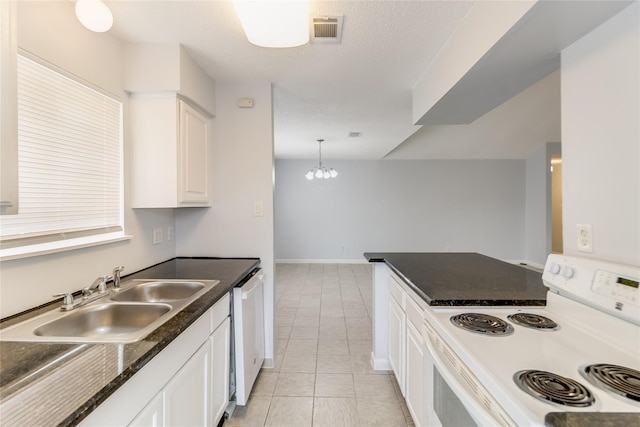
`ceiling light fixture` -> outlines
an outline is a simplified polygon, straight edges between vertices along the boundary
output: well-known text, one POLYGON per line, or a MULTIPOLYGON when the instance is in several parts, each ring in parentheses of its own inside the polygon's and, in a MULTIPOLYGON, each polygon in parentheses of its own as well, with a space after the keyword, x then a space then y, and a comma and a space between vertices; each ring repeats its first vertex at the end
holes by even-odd
POLYGON ((108 6, 100 0, 76 0, 75 11, 78 20, 88 29, 95 32, 106 32, 112 27, 113 21, 113 16, 108 6))
POLYGON ((299 46, 309 42, 309 0, 233 0, 233 4, 249 42, 258 46, 272 48, 282 48, 299 46))
POLYGON ((322 166, 321 153, 321 143, 325 140, 321 139, 318 139, 319 149, 319 162, 318 166, 308 171, 305 175, 306 179, 311 180, 315 178, 322 179, 329 179, 337 177, 338 172, 332 168, 328 169, 322 166))

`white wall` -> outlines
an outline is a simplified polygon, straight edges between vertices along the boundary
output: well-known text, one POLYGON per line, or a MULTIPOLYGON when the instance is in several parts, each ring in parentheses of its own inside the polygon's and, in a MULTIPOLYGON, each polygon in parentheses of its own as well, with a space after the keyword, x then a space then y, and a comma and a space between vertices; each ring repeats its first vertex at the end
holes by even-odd
POLYGON ((364 251, 473 251, 503 259, 523 259, 525 255, 525 160, 423 160, 327 161, 327 166, 336 168, 340 175, 334 180, 306 180, 303 175, 316 164, 310 160, 277 160, 275 193, 276 259, 325 260, 362 260, 364 251))
POLYGON ((563 225, 564 253, 597 258, 640 266, 640 28, 640 4, 635 2, 620 13, 563 51, 561 72, 563 168, 563 225), (593 254, 577 252, 576 224, 591 224, 593 232, 593 254))
POLYGON ((550 161, 553 156, 560 156, 560 143, 554 143, 550 142, 543 145, 534 153, 526 159, 526 188, 525 192, 526 202, 525 240, 526 244, 525 259, 540 266, 544 265, 547 257, 551 252, 552 217, 551 212, 551 182, 550 161))
POLYGON ((108 34, 93 33, 80 25, 75 17, 73 1, 51 2, 18 2, 18 43, 20 47, 120 97, 124 104, 125 230, 134 237, 128 241, 62 253, 0 263, 0 317, 5 317, 52 300, 53 293, 77 290, 89 284, 99 275, 110 273, 112 268, 118 265, 126 265, 125 273, 135 271, 175 256, 175 242, 165 242, 159 245, 152 245, 152 229, 156 227, 166 227, 175 223, 173 210, 134 210, 130 208, 127 175, 126 171, 129 166, 128 109, 127 97, 122 88, 122 44, 108 34))
POLYGON ((179 209, 176 214, 177 256, 260 257, 262 267, 267 276, 265 285, 266 357, 273 358, 273 289, 274 267, 273 247, 274 243, 273 228, 273 147, 272 98, 270 82, 269 83, 216 84, 217 114, 213 121, 212 182, 213 207, 206 209, 179 209), (250 109, 237 108, 237 98, 249 97, 254 99, 254 107, 250 109), (263 208, 263 216, 254 216, 254 204, 261 201, 263 208))

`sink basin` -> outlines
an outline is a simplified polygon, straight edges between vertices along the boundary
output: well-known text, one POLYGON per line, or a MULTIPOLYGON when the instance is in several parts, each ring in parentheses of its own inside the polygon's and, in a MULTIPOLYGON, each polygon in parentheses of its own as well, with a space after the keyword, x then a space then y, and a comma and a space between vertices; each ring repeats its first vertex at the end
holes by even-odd
POLYGON ((117 301, 146 302, 169 302, 189 298, 201 290, 205 288, 205 284, 200 282, 177 282, 155 281, 153 282, 147 282, 136 285, 128 289, 121 291, 116 295, 111 297, 112 300, 117 301))
POLYGON ((122 284, 122 289, 118 291, 111 291, 105 296, 70 311, 62 311, 58 308, 0 330, 0 341, 37 342, 93 343, 128 343, 141 340, 170 319, 191 303, 221 282, 217 280, 193 281, 169 279, 136 279, 122 284))
POLYGON ((107 303, 83 308, 70 313, 66 316, 38 327, 33 332, 36 336, 51 337, 74 337, 97 338, 108 336, 114 338, 118 335, 126 335, 140 330, 148 326, 172 309, 168 304, 127 304, 107 303))

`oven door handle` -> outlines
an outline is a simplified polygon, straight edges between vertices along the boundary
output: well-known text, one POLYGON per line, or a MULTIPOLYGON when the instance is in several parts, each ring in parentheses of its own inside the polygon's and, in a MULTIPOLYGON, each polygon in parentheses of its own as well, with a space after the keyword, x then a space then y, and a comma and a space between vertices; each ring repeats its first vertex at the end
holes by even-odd
POLYGON ((429 323, 425 319, 423 323, 422 332, 424 340, 435 367, 461 402, 467 409, 469 413, 479 426, 492 426, 519 427, 516 423, 506 414, 498 404, 493 402, 488 393, 482 393, 486 396, 479 396, 478 393, 482 387, 479 382, 475 382, 471 379, 474 375, 460 362, 429 323), (443 350, 449 354, 449 363, 444 362, 440 356, 443 352, 435 348, 434 340, 439 343, 443 350), (491 408, 486 408, 487 403, 491 408), (452 370, 457 371, 453 374, 452 370))

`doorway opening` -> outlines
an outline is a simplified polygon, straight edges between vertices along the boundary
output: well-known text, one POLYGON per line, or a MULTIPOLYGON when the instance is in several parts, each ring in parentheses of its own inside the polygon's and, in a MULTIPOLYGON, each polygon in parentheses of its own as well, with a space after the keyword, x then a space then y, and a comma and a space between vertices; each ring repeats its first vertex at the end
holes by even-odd
POLYGON ((562 161, 561 157, 552 157, 550 162, 551 178, 551 225, 552 245, 551 249, 552 253, 563 254, 563 235, 562 212, 562 161))

